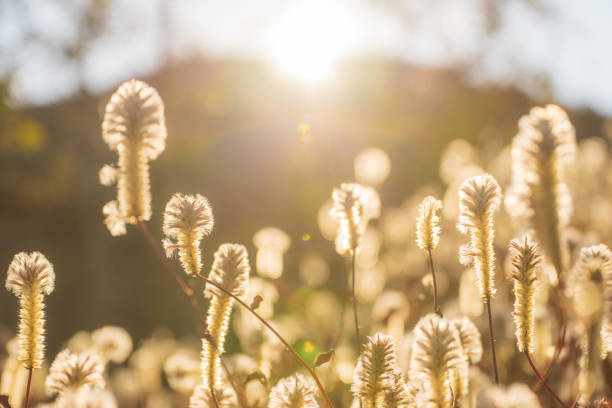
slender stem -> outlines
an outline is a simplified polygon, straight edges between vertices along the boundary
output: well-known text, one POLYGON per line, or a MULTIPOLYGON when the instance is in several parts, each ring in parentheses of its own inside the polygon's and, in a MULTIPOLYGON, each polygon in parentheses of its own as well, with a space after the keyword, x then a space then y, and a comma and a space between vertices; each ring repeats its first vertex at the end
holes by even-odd
POLYGON ((28 408, 29 404, 30 391, 32 378, 33 372, 33 368, 29 366, 28 371, 28 377, 26 390, 25 397, 24 408, 28 408))
MULTIPOLYGON (((567 407, 557 394, 550 388, 546 382, 543 382, 544 386, 552 397, 564 408, 568 408, 567 407)), ((541 375, 537 369, 530 356, 528 351, 525 351, 524 353, 532 369, 536 375, 539 379, 543 379, 541 375)))
MULTIPOLYGON (((138 225, 146 240, 157 256, 165 270, 173 276, 187 300, 196 318, 199 322, 200 336, 208 341, 215 350, 217 350, 217 346, 208 332, 206 320, 200 309, 199 305, 194 295, 194 290, 186 285, 181 276, 164 255, 156 240, 154 239, 147 226, 144 222, 139 220, 138 225)), ((220 360, 227 377, 238 398, 242 408, 248 408, 249 406, 243 391, 235 382, 231 373, 222 356, 219 355, 220 360)), ((213 393, 213 398, 217 397, 213 393)))
POLYGON ((357 350, 359 351, 361 348, 360 333, 358 316, 357 303, 355 295, 355 278, 356 260, 355 249, 351 256, 351 300, 353 309, 355 330, 357 350))
POLYGON ((219 404, 216 396, 213 389, 212 385, 212 383, 210 388, 209 389, 209 393, 210 391, 211 398, 214 404, 215 408, 219 408, 219 404))
POLYGON ((490 340, 490 344, 493 364, 495 381, 498 386, 499 384, 499 379, 497 363, 496 356, 495 344, 496 340, 495 340, 493 327, 491 307, 491 299, 488 295, 485 300, 487 306, 490 340))
POLYGON ((435 270, 433 260, 432 254, 432 250, 428 249, 429 266, 432 274, 434 291, 434 309, 435 313, 442 317, 442 315, 438 301, 438 297, 437 282, 435 270))
POLYGON ((257 318, 266 328, 272 332, 275 336, 293 356, 309 373, 315 381, 321 393, 325 399, 329 407, 333 408, 333 405, 327 393, 314 369, 307 364, 287 341, 281 336, 279 332, 246 303, 241 299, 215 282, 201 275, 194 275, 199 279, 204 281, 208 284, 212 285, 227 295, 231 297, 239 304, 257 318))
POLYGON ((538 391, 539 393, 550 376, 555 365, 560 356, 561 351, 565 343, 565 340, 567 328, 567 323, 564 319, 561 324, 560 332, 555 347, 554 351, 553 356, 542 378, 538 379, 537 383, 533 386, 533 390, 537 395, 538 391))

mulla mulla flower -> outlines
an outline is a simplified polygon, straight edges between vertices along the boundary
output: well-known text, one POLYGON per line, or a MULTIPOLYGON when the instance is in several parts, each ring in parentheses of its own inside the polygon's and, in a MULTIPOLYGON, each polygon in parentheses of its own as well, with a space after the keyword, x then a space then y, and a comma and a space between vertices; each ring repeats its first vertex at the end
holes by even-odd
POLYGON ((438 303, 438 297, 437 282, 433 260, 432 250, 436 248, 440 239, 440 233, 439 218, 438 213, 442 207, 442 202, 428 195, 419 206, 416 227, 417 245, 420 249, 427 250, 430 269, 433 278, 434 300, 434 311, 441 315, 440 307, 438 303))
MULTIPOLYGON (((205 294, 210 300, 210 305, 207 314, 207 324, 210 335, 214 342, 214 346, 205 338, 202 342, 202 383, 205 389, 216 390, 222 386, 221 378, 220 357, 224 350, 225 337, 228 329, 234 299, 208 282, 205 289, 205 294)), ((208 279, 212 281, 239 298, 244 299, 247 293, 250 268, 247 250, 243 245, 235 244, 222 244, 215 253, 212 268, 208 279)))
POLYGON ((14 256, 8 269, 6 283, 6 288, 18 297, 20 305, 19 316, 18 349, 18 359, 25 368, 30 369, 40 368, 44 359, 45 339, 45 323, 44 300, 45 295, 49 295, 54 289, 55 275, 52 265, 42 253, 36 252, 28 253, 22 252, 14 256))
POLYGON ((116 151, 118 155, 117 165, 105 165, 100 172, 100 182, 105 185, 117 184, 117 199, 109 202, 103 208, 106 225, 112 235, 123 235, 126 231, 126 224, 135 224, 141 221, 148 221, 151 216, 151 201, 149 163, 163 152, 167 134, 165 122, 163 102, 156 90, 144 82, 133 79, 120 85, 107 104, 102 125, 102 137, 112 151, 116 151))
POLYGON ((211 207, 208 200, 203 195, 188 195, 177 193, 169 200, 164 211, 163 224, 163 230, 165 237, 163 244, 167 255, 171 257, 174 252, 178 251, 181 264, 185 272, 189 275, 199 275, 201 270, 201 262, 200 241, 211 233, 214 221, 211 207))
POLYGON ((544 107, 535 107, 519 120, 519 131, 512 142, 512 181, 506 200, 506 208, 513 217, 525 220, 528 227, 535 233, 535 237, 540 244, 547 259, 555 268, 562 284, 569 259, 567 244, 564 231, 569 223, 572 210, 571 198, 567 184, 567 174, 569 166, 573 163, 576 149, 575 130, 565 111, 556 105, 548 105, 544 107))
POLYGON ((320 408, 316 398, 316 386, 312 379, 306 377, 300 374, 293 374, 295 375, 281 379, 270 391, 268 408, 320 408))
POLYGON ((81 389, 93 389, 104 388, 105 382, 103 375, 104 371, 104 364, 98 355, 94 352, 72 353, 68 350, 64 350, 57 355, 49 370, 49 374, 45 382, 46 391, 49 395, 62 394, 69 391, 77 391, 81 389))

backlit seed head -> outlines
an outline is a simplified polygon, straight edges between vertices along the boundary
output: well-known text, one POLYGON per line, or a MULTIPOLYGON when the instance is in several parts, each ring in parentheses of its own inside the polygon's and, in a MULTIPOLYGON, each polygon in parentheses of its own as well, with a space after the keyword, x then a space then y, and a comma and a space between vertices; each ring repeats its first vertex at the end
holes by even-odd
POLYGON ((417 244, 419 248, 426 250, 432 250, 436 248, 439 242, 440 234, 439 218, 438 213, 442 207, 442 202, 430 196, 428 196, 423 200, 418 209, 417 226, 417 244))

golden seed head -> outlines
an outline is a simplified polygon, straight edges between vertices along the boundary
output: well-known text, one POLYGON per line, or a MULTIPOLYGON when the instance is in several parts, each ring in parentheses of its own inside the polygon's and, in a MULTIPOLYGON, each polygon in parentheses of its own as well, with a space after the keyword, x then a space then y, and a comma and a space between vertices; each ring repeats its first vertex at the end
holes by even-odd
POLYGON ((93 348, 99 356, 105 360, 114 362, 115 363, 123 363, 132 351, 133 345, 132 339, 128 332, 121 327, 115 326, 104 326, 92 332, 91 336, 93 344, 93 348))
POLYGON ((333 201, 333 205, 331 213, 338 221, 340 225, 337 232, 336 247, 339 253, 343 255, 355 253, 359 245, 361 237, 365 231, 369 221, 380 216, 380 199, 377 192, 373 188, 354 183, 342 183, 340 187, 334 189, 332 197, 333 201))
POLYGON ((57 355, 50 368, 48 377, 45 382, 46 391, 49 395, 62 394, 66 391, 76 391, 80 389, 91 389, 104 388, 105 383, 103 375, 104 369, 104 365, 98 355, 92 352, 87 352, 74 354, 67 350, 64 350, 57 355))
POLYGON ((418 208, 417 225, 417 229, 416 234, 418 247, 425 250, 432 250, 436 248, 439 242, 440 234, 439 218, 438 213, 442 207, 442 202, 428 195, 421 203, 418 208))
POLYGON ((200 242, 203 237, 210 235, 214 221, 211 207, 208 200, 203 195, 188 195, 177 193, 168 201, 164 213, 163 230, 165 237, 163 243, 167 255, 171 256, 178 250, 181 263, 186 273, 192 275, 198 275, 201 270, 201 261, 200 242))
POLYGON ((457 330, 461 341, 463 352, 469 359, 470 363, 477 364, 481 359, 483 351, 480 332, 473 322, 467 317, 461 317, 463 318, 453 319, 451 322, 457 330))
POLYGON ((419 320, 413 331, 412 351, 409 372, 410 379, 420 385, 426 394, 429 401, 435 401, 441 407, 452 407, 453 394, 464 395, 468 392, 467 386, 468 381, 467 377, 468 373, 467 358, 463 350, 459 333, 453 324, 435 314, 428 314, 419 320))
POLYGON ((462 183, 459 190, 459 217, 457 226, 460 231, 469 236, 469 245, 462 250, 462 259, 471 260, 477 277, 477 282, 481 296, 485 301, 494 295, 495 291, 494 281, 495 277, 494 226, 494 215, 498 208, 501 200, 501 189, 494 177, 489 174, 485 174, 469 178, 462 183))
POLYGON ((522 117, 519 122, 519 131, 513 140, 512 149, 512 182, 506 200, 506 208, 513 217, 525 220, 529 228, 533 230, 546 256, 559 274, 565 269, 568 259, 567 246, 563 230, 569 223, 572 210, 571 197, 566 182, 566 175, 568 167, 574 160, 576 148, 575 131, 566 113, 556 105, 533 108, 528 115, 522 117))
MULTIPOLYGON (((221 245, 214 255, 214 259, 210 274, 208 278, 236 296, 244 300, 247 293, 250 268, 247 249, 243 245, 226 243, 221 245)), ((206 296, 210 298, 215 295, 220 296, 224 294, 212 285, 207 284, 205 290, 206 296)))
POLYGON ((369 337, 360 356, 354 372, 351 390, 356 399, 360 400, 367 408, 376 407, 391 408, 386 402, 391 401, 399 401, 402 405, 408 398, 406 387, 400 386, 404 383, 402 374, 397 362, 397 353, 395 345, 391 336, 377 333, 373 336, 369 337))
POLYGON ((44 295, 48 295, 54 290, 55 276, 52 264, 39 252, 26 253, 22 252, 14 256, 8 269, 6 283, 6 288, 18 297, 20 305, 19 314, 19 323, 18 342, 19 346, 18 359, 26 368, 40 368, 44 359, 45 339, 45 328, 44 295))
MULTIPOLYGON (((209 388, 201 384, 195 388, 195 389, 189 401, 189 408, 208 408, 215 407, 215 404, 212 398, 209 388)), ((235 408, 239 405, 234 391, 229 386, 223 386, 214 390, 215 396, 219 408, 235 408)))
POLYGON ((510 250, 512 254, 512 276, 514 280, 514 294, 515 298, 514 305, 513 316, 516 327, 517 348, 521 352, 533 353, 535 341, 535 297, 537 286, 537 274, 541 266, 541 257, 536 243, 527 236, 525 236, 521 239, 515 239, 510 242, 510 250))
POLYGON ((109 202, 103 209, 106 225, 112 235, 121 235, 125 233, 125 223, 135 224, 141 220, 148 221, 151 216, 151 198, 149 174, 149 161, 158 157, 164 149, 167 133, 165 123, 163 102, 156 90, 143 82, 132 79, 120 85, 107 104, 102 125, 102 136, 110 149, 118 153, 118 165, 104 165, 99 174, 101 183, 108 186, 117 183, 117 200, 109 202))
POLYGON ((297 373, 293 375, 282 379, 271 389, 269 397, 269 408, 319 408, 316 398, 317 390, 314 381, 309 377, 297 373))

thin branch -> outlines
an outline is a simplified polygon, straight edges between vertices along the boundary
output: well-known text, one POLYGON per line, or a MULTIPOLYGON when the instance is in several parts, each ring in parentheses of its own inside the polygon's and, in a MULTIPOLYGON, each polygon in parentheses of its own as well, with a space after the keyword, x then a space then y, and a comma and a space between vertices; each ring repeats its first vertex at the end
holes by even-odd
MULTIPOLYGON (((567 407, 557 394, 550 388, 546 382, 543 382, 544 386, 552 397, 564 408, 568 408, 567 407)), ((539 379, 543 379, 541 375, 537 369, 530 356, 528 351, 525 351, 524 353, 532 369, 536 375, 539 379)))
POLYGON ((487 307, 489 328, 490 340, 490 344, 493 364, 495 381, 498 386, 499 384, 499 379, 497 363, 495 345, 496 340, 495 340, 493 327, 491 307, 491 299, 489 295, 485 300, 487 307))
POLYGON ((33 368, 29 366, 28 371, 28 377, 26 390, 25 397, 24 408, 28 408, 29 406, 29 401, 31 384, 33 372, 33 368))
MULTIPOLYGON (((215 350, 218 350, 214 341, 208 332, 206 320, 200 309, 199 305, 194 295, 194 290, 186 285, 180 274, 172 265, 164 255, 156 240, 154 239, 147 226, 144 222, 139 220, 138 225, 146 240, 157 256, 165 270, 173 276, 187 300, 196 318, 199 322, 200 336, 208 341, 215 350)), ((237 396, 242 408, 249 408, 244 392, 235 382, 231 373, 222 356, 218 356, 228 379, 237 396)), ((215 397, 213 392, 213 399, 215 397)))
POLYGON ((432 250, 428 248, 428 252, 429 264, 433 280, 434 294, 434 309, 435 313, 442 317, 442 315, 438 301, 438 297, 437 282, 435 270, 433 261, 432 250))
POLYGON ((259 314, 240 298, 213 281, 201 275, 194 275, 199 279, 203 280, 208 284, 212 285, 227 295, 231 297, 239 304, 257 318, 267 329, 271 331, 300 364, 306 369, 315 381, 321 393, 325 399, 329 407, 333 408, 333 405, 327 393, 314 369, 307 364, 299 355, 291 345, 282 337, 279 332, 263 318, 259 314))

